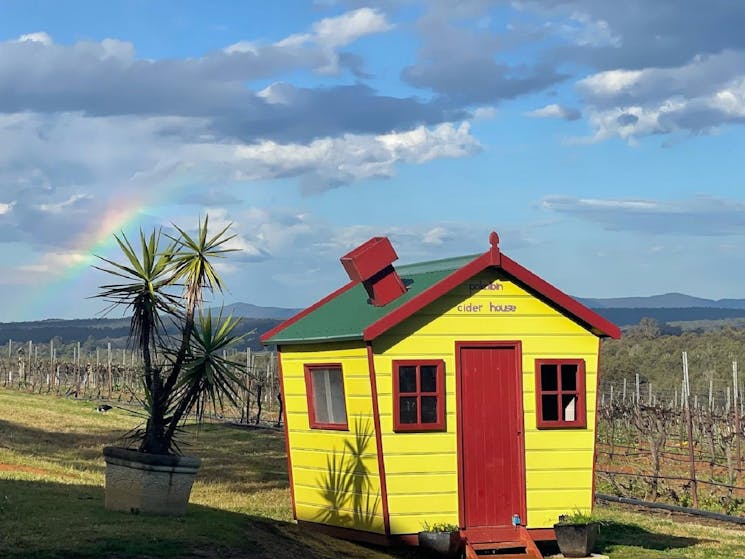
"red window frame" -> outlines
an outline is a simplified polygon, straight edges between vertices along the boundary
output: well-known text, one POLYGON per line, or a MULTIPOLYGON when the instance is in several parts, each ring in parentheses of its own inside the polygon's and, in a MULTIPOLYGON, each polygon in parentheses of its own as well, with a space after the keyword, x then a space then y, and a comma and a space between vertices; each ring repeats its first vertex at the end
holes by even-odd
POLYGON ((304 371, 309 422, 310 429, 323 429, 348 431, 348 418, 345 393, 344 384, 344 377, 341 363, 314 363, 314 364, 304 364, 304 371), (317 421, 316 417, 314 401, 312 373, 316 370, 321 369, 338 369, 341 375, 341 381, 342 398, 344 402, 345 422, 323 422, 317 421))
POLYGON ((585 361, 581 359, 537 359, 535 364, 536 410, 536 423, 538 429, 587 428, 586 402, 585 361), (556 385, 556 390, 543 390, 541 386, 542 375, 541 371, 542 365, 556 365, 557 374, 556 385), (562 388, 562 376, 561 371, 562 365, 577 366, 576 375, 575 390, 566 390, 562 388), (558 420, 543 420, 543 396, 555 396, 557 400, 558 420), (576 395, 575 420, 563 420, 563 407, 561 403, 563 395, 576 395))
POLYGON ((444 360, 394 360, 392 364, 393 368, 393 424, 395 432, 445 431, 445 389, 444 360), (417 397, 417 423, 401 423, 400 418, 400 397, 417 397), (417 366, 416 392, 400 392, 399 371, 402 366, 417 366), (421 423, 421 396, 437 397, 436 408, 436 423, 421 423), (421 378, 420 366, 436 366, 436 392, 421 392, 421 378))

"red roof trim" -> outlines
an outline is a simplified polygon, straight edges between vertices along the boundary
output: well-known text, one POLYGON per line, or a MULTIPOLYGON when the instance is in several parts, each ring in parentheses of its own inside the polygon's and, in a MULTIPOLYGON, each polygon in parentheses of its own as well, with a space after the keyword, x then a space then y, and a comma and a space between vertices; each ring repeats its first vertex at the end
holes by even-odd
POLYGON ((614 324, 561 291, 499 251, 498 247, 493 246, 490 250, 475 259, 390 313, 365 328, 363 332, 363 339, 367 341, 373 340, 454 288, 490 266, 498 267, 574 317, 585 323, 601 335, 619 339, 621 335, 620 329, 614 324))
POLYGON ((312 305, 286 320, 260 336, 260 341, 263 343, 272 343, 268 341, 278 333, 295 323, 325 304, 353 287, 360 282, 351 281, 350 282, 328 295, 312 305))
POLYGON ((491 264, 491 253, 487 252, 446 277, 420 294, 370 325, 363 330, 363 339, 367 341, 373 340, 383 333, 404 320, 428 304, 433 302, 445 293, 456 287, 491 264))
POLYGON ((587 324, 604 335, 616 339, 621 337, 620 329, 614 324, 580 303, 502 253, 501 258, 501 268, 506 272, 566 311, 587 324))

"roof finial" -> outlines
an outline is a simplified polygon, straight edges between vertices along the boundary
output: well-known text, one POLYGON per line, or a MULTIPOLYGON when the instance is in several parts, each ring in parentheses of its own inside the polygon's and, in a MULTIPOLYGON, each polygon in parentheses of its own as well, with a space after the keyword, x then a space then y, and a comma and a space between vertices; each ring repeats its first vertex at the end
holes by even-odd
POLYGON ((494 231, 492 231, 489 236, 489 241, 491 246, 489 251, 490 259, 491 264, 495 266, 501 266, 501 255, 499 247, 499 242, 500 240, 498 234, 494 231))

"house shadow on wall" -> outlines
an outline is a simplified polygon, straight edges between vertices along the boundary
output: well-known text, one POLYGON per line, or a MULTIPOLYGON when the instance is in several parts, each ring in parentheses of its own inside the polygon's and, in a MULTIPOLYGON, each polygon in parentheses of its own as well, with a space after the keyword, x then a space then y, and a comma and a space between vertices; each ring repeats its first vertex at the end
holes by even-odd
POLYGON ((375 455, 374 434, 371 420, 358 417, 354 423, 354 440, 346 440, 340 454, 336 449, 328 455, 325 474, 317 480, 322 497, 328 508, 318 516, 318 521, 327 524, 365 530, 374 530, 376 518, 380 518, 381 498, 379 488, 373 488, 370 470, 365 463, 365 456, 375 455))

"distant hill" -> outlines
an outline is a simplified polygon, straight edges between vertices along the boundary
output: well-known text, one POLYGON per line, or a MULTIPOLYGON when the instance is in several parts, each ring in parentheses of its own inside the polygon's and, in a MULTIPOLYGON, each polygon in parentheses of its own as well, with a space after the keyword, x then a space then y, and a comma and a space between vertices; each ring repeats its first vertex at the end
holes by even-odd
POLYGON ((669 293, 665 294, 643 297, 603 298, 576 298, 581 302, 616 324, 620 326, 628 326, 636 324, 644 317, 653 318, 663 323, 701 321, 718 321, 745 318, 745 299, 723 299, 717 300, 695 297, 679 293, 669 293))
POLYGON ((282 320, 289 318, 299 312, 301 309, 286 308, 278 307, 263 307, 247 303, 237 302, 224 307, 223 313, 246 318, 264 318, 282 320))
POLYGON ((699 308, 738 309, 745 310, 745 299, 725 299, 715 300, 695 297, 679 293, 667 293, 667 294, 642 297, 604 298, 576 298, 582 303, 594 309, 617 308, 668 308, 672 309, 699 308))
POLYGON ((647 317, 653 318, 662 323, 675 323, 697 321, 716 321, 745 318, 745 309, 729 308, 698 307, 678 308, 596 308, 592 309, 617 325, 623 327, 638 324, 641 319, 647 317))

